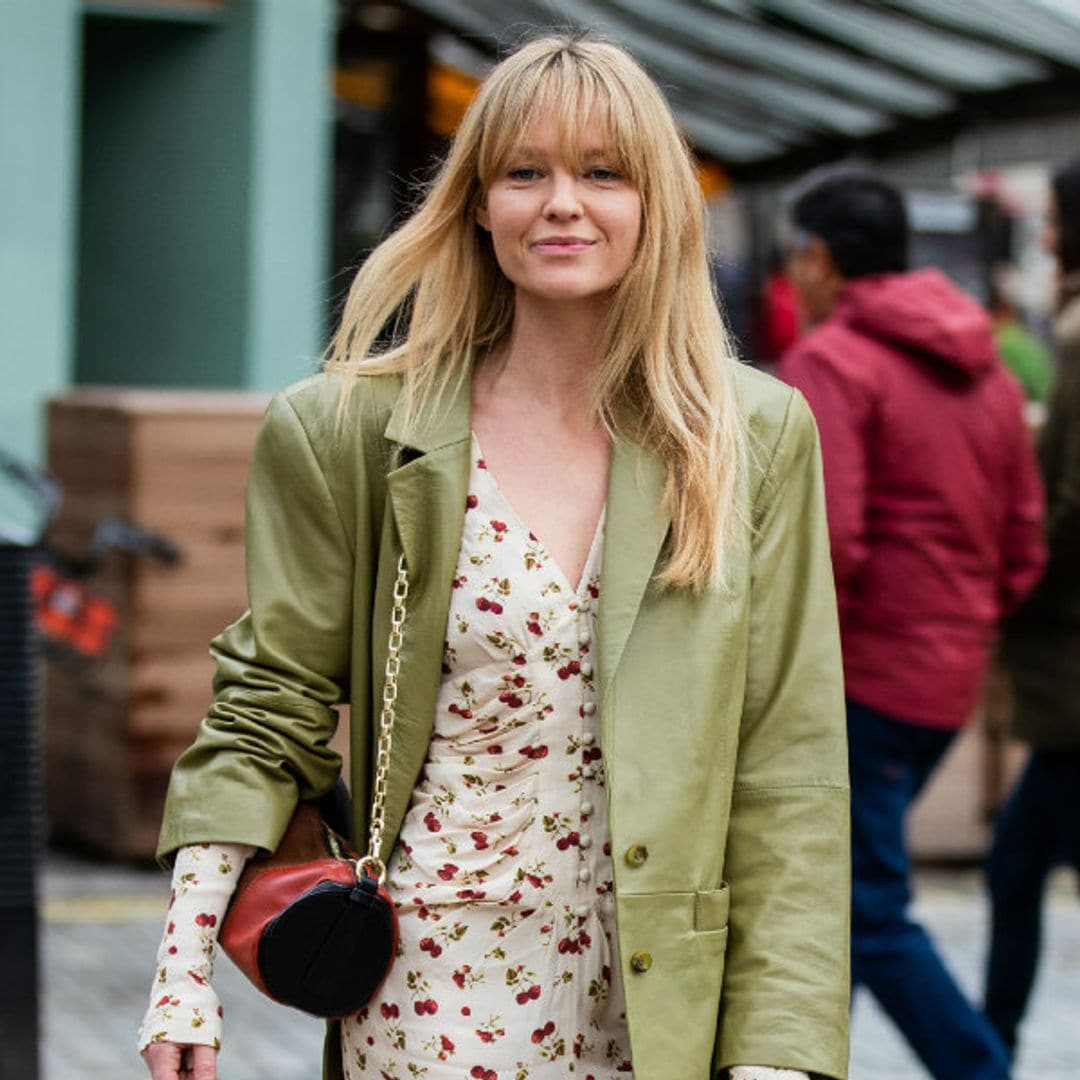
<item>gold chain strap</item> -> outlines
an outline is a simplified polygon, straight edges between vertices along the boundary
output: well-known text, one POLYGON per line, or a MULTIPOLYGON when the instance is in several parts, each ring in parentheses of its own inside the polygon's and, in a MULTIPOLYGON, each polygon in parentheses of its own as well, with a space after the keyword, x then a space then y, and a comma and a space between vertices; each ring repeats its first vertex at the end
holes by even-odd
POLYGON ((357 869, 358 877, 366 869, 383 885, 386 875, 386 868, 380 857, 385 820, 385 803, 391 755, 401 651, 409 585, 404 555, 400 555, 398 563, 393 598, 385 677, 369 831, 368 853, 360 862, 357 869))

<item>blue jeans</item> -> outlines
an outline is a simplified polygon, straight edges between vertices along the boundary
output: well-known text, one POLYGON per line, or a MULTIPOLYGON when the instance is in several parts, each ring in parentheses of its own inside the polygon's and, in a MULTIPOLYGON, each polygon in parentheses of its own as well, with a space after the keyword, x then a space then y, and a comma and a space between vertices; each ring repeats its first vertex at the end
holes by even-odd
POLYGON ((1080 750, 1035 750, 999 821, 987 866, 992 906, 992 925, 986 989, 986 1013, 1011 1051, 1016 1046, 1018 1026, 1025 1012, 1036 971, 1041 935, 1043 894, 1050 869, 1067 863, 1080 871, 1080 750))
POLYGON ((951 742, 954 733, 907 723, 850 700, 847 709, 852 791, 853 904, 852 986, 864 985, 894 1022, 935 1080, 1008 1080, 1008 1054, 990 1023, 969 1003, 945 967, 926 931, 909 917, 910 865, 905 843, 905 827, 908 810, 951 742))

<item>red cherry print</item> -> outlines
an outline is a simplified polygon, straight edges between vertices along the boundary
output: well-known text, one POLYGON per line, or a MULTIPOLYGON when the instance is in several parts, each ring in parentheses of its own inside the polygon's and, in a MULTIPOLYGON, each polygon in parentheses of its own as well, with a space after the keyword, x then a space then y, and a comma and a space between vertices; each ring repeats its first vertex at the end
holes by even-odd
POLYGON ((424 816, 423 820, 428 830, 433 833, 440 832, 442 827, 435 814, 434 811, 430 811, 424 816))
POLYGON ((464 719, 471 719, 473 715, 470 709, 460 709, 459 712, 459 716, 464 719))
POLYGON ((491 608, 491 601, 481 595, 475 602, 475 606, 481 611, 486 612, 491 608))
POLYGON ((418 1000, 414 1004, 414 1010, 417 1015, 422 1016, 426 1014, 426 1002, 418 1000))
POLYGON ((175 930, 175 922, 169 921, 167 928, 167 935, 171 935, 175 930))
POLYGON ((224 1011, 223 1006, 219 1004, 217 1008, 217 1014, 219 1018, 223 1018, 224 1011))
POLYGON ((206 979, 193 970, 189 970, 187 974, 196 984, 201 986, 206 985, 206 979))
POLYGON ((528 995, 533 1000, 539 999, 541 995, 541 987, 538 985, 534 985, 529 988, 528 995))
POLYGON ((446 863, 436 872, 442 881, 450 881, 458 871, 459 868, 454 864, 446 863))
POLYGON ((544 1040, 544 1030, 539 1028, 532 1031, 531 1040, 534 1044, 538 1044, 544 1040))
POLYGON ((435 1015, 438 1010, 438 1005, 436 1001, 432 999, 428 999, 425 1003, 425 1012, 430 1015, 435 1015))
POLYGON ((168 950, 168 955, 176 955, 178 950, 176 945, 170 947, 168 950))
POLYGON ((565 851, 570 847, 569 840, 565 837, 560 837, 556 842, 556 846, 559 851, 565 851))
POLYGON ((433 939, 429 937, 424 937, 419 942, 419 947, 421 951, 430 952, 435 944, 433 939))
POLYGON ((544 1026, 543 1031, 545 1036, 549 1036, 553 1033, 555 1029, 555 1025, 553 1021, 549 1020, 544 1026))
POLYGON ((478 504, 478 497, 474 494, 468 494, 466 501, 466 506, 467 510, 475 509, 478 504))
POLYGON ((577 846, 580 841, 580 834, 576 831, 571 831, 567 837, 568 842, 570 845, 577 846))
POLYGON ((487 748, 487 753, 491 755, 497 755, 503 752, 501 745, 497 744, 493 744, 487 748))
POLYGON ((516 1000, 519 1005, 524 1005, 528 1003, 530 999, 530 994, 526 991, 519 991, 516 996, 516 1000))
POLYGON ((516 665, 520 666, 526 664, 526 658, 524 654, 516 654, 512 661, 516 665))
POLYGON ((481 831, 475 831, 470 834, 476 850, 485 850, 488 846, 488 840, 486 834, 481 831))
POLYGON ((542 636, 542 630, 538 621, 538 613, 533 613, 526 625, 528 631, 535 636, 542 636))
POLYGON ((463 1006, 461 1009, 461 1014, 467 1017, 471 1015, 471 1008, 467 1006, 463 1006))
POLYGON ((500 520, 492 519, 490 523, 494 532, 498 534, 504 533, 507 529, 507 524, 500 520))
POLYGON ((204 927, 213 927, 216 925, 217 919, 216 915, 204 913, 199 913, 195 918, 194 922, 197 926, 204 927))
POLYGON ((490 604, 490 611, 496 615, 501 615, 504 610, 502 604, 496 601, 492 601, 490 604))
POLYGON ((449 1037, 445 1035, 441 1035, 440 1042, 442 1049, 448 1053, 452 1053, 456 1050, 455 1045, 449 1037))
MULTIPOLYGON (((491 1043, 495 1037, 490 1032, 479 1030, 477 1030, 476 1034, 481 1041, 485 1043, 491 1043)), ((472 1075, 477 1075, 476 1071, 474 1070, 472 1075)))
POLYGON ((159 1008, 169 1004, 170 998, 168 994, 159 999, 156 1003, 155 1007, 159 1008))
POLYGON ((569 671, 571 674, 576 675, 580 674, 581 667, 579 661, 575 660, 571 660, 568 665, 569 671))
POLYGON ((569 667, 564 666, 557 669, 557 674, 560 680, 565 681, 569 679, 571 672, 569 667))

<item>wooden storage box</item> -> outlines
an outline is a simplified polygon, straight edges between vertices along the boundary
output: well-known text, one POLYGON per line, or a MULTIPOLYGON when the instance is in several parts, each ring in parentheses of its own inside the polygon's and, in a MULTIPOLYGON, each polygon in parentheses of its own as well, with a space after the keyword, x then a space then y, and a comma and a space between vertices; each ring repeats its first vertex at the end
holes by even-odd
POLYGON ((244 494, 251 453, 268 395, 242 392, 202 392, 100 388, 76 390, 51 402, 48 411, 48 467, 64 489, 61 515, 50 537, 57 549, 74 557, 86 556, 95 527, 105 517, 117 517, 166 536, 183 550, 177 566, 125 554, 110 554, 88 584, 115 604, 119 622, 106 654, 97 660, 51 658, 46 662, 44 740, 47 814, 51 835, 120 858, 144 859, 153 856, 169 770, 177 754, 190 742, 208 703, 213 669, 207 649, 210 639, 246 608, 243 547, 244 494))

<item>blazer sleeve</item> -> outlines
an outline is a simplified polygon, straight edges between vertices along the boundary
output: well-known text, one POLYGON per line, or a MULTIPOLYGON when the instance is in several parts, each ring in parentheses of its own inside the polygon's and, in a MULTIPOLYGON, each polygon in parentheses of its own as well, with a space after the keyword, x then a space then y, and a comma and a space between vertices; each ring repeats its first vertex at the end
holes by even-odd
POLYGON ((192 746, 176 761, 171 777, 158 851, 160 858, 187 844, 209 841, 244 843, 275 850, 299 798, 317 797, 332 786, 340 772, 341 757, 327 746, 338 723, 334 706, 345 698, 349 674, 354 555, 346 527, 301 418, 285 393, 273 399, 256 442, 248 485, 246 520, 246 564, 249 610, 212 642, 211 653, 216 665, 213 701, 192 746))
POLYGON ((755 502, 751 576, 749 657, 725 863, 731 906, 717 1056, 718 1067, 757 1061, 837 1078, 846 1077, 849 1027, 850 839, 846 730, 836 606, 831 570, 820 452, 813 418, 801 394, 792 391, 782 428, 755 502))

